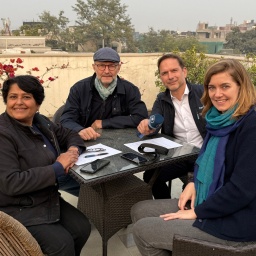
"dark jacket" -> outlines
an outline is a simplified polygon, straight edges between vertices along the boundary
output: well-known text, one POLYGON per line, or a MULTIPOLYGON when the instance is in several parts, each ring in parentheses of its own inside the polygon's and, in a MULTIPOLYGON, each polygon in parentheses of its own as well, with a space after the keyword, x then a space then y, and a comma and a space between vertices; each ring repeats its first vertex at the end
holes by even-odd
MULTIPOLYGON (((156 101, 154 103, 152 110, 152 114, 161 114, 164 118, 164 122, 161 128, 161 133, 168 135, 175 138, 173 133, 175 113, 175 109, 171 97, 170 92, 168 89, 164 92, 158 94, 156 101)), ((202 110, 203 106, 200 100, 202 96, 203 92, 203 85, 195 85, 187 83, 188 88, 189 92, 188 98, 191 111, 197 127, 203 139, 205 137, 206 131, 205 126, 206 124, 204 119, 201 115, 202 110)))
MULTIPOLYGON (((0 117, 0 139, 1 143, 0 152, 0 210, 5 212, 21 222, 25 225, 36 225, 44 223, 50 223, 58 221, 60 217, 59 197, 58 186, 56 179, 54 170, 52 166, 56 159, 56 155, 49 149, 45 145, 42 135, 34 131, 31 127, 23 125, 14 119, 10 117, 7 113, 3 113, 0 117)), ((41 115, 36 114, 33 121, 39 129, 49 140, 59 154, 60 148, 68 148, 71 146, 85 147, 83 141, 78 134, 51 122, 46 118, 41 115)))
POLYGON ((198 218, 193 225, 206 232, 222 239, 236 241, 256 241, 256 223, 255 219, 256 213, 256 136, 256 112, 254 111, 248 115, 244 121, 235 131, 231 133, 227 145, 225 155, 225 168, 224 185, 205 201, 201 204, 195 207, 195 212, 198 218))
MULTIPOLYGON (((136 86, 129 82, 118 77, 117 78, 117 86, 114 92, 112 103, 111 116, 108 117, 108 119, 103 119, 102 124, 103 128, 118 128, 137 127, 140 121, 148 117, 147 111, 145 103, 141 100, 141 96, 139 90, 136 86)), ((65 106, 63 113, 60 120, 63 126, 78 132, 83 129, 88 127, 87 122, 90 116, 92 111, 91 107, 92 97, 92 90, 94 86, 94 81, 96 76, 95 74, 93 76, 81 80, 71 87, 69 95, 67 100, 65 106)))

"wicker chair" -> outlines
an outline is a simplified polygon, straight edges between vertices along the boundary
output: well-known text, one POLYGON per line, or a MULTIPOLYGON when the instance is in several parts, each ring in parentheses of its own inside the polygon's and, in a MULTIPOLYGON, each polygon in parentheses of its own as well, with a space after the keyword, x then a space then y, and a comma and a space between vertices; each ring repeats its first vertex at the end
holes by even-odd
POLYGON ((65 105, 61 105, 63 106, 59 107, 55 113, 52 118, 52 122, 57 123, 59 123, 60 119, 61 116, 64 109, 65 105))
POLYGON ((37 242, 27 229, 18 221, 4 212, 0 211, 0 255, 3 256, 44 256, 39 245, 37 242))
POLYGON ((172 256, 200 256, 204 255, 211 256, 255 256, 256 254, 256 242, 248 245, 239 246, 235 247, 231 246, 223 245, 215 243, 192 238, 180 236, 181 235, 175 235, 173 241, 173 247, 172 256))

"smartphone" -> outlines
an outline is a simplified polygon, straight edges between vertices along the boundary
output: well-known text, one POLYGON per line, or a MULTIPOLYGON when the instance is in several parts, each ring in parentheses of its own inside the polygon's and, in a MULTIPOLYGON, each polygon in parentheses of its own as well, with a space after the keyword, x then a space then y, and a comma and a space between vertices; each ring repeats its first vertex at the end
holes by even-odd
POLYGON ((81 172, 93 174, 95 173, 110 163, 110 161, 105 159, 98 159, 85 165, 80 169, 81 172))
POLYGON ((142 164, 148 161, 148 160, 140 155, 133 153, 125 153, 121 155, 121 157, 128 160, 133 162, 137 164, 142 164))

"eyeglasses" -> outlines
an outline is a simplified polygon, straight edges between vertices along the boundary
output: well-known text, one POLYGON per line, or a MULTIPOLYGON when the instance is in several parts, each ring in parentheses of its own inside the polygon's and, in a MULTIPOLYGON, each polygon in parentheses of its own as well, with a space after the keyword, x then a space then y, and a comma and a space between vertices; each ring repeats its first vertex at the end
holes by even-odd
POLYGON ((86 152, 95 152, 106 151, 106 149, 102 148, 88 148, 87 150, 86 148, 86 152))
POLYGON ((116 69, 118 65, 119 64, 108 64, 110 65, 102 64, 95 64, 100 71, 104 71, 106 68, 107 66, 109 70, 109 71, 113 71, 116 70, 116 69))

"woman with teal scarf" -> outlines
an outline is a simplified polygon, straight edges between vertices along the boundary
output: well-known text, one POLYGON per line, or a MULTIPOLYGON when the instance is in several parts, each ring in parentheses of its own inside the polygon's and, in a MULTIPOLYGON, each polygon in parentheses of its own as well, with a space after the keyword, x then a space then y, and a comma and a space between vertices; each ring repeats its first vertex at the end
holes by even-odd
POLYGON ((222 244, 235 246, 240 243, 256 243, 256 224, 254 220, 256 215, 256 110, 255 106, 256 96, 254 85, 244 67, 239 61, 231 59, 223 59, 211 66, 206 73, 204 83, 204 93, 202 99, 204 107, 202 114, 205 118, 207 123, 207 134, 195 165, 194 178, 186 187, 179 199, 148 200, 135 204, 130 212, 134 223, 133 232, 135 242, 142 255, 167 256, 171 255, 174 234, 222 244), (190 207, 184 206, 191 201, 190 207))

